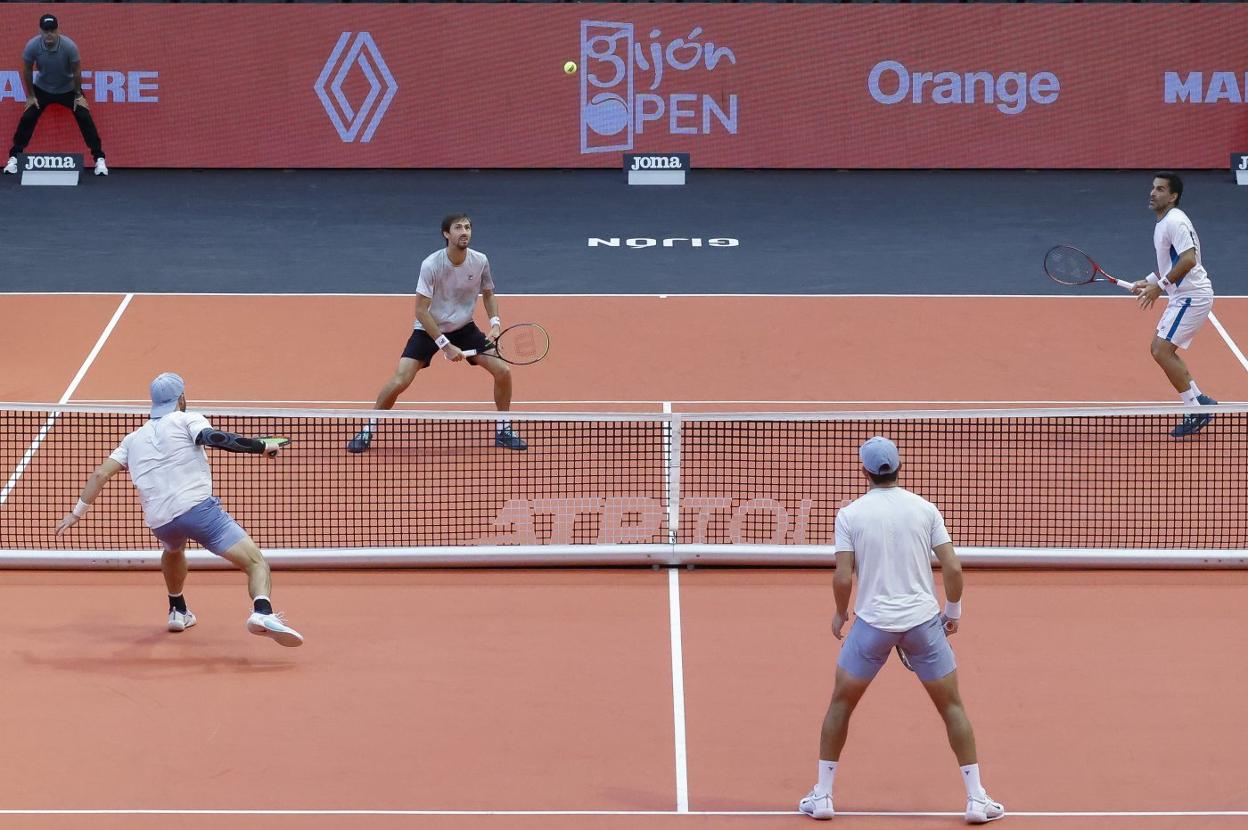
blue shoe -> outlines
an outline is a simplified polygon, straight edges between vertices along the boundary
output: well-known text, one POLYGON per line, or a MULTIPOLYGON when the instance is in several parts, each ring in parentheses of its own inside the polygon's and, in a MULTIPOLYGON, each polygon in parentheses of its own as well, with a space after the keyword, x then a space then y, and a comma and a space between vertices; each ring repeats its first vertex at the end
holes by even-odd
POLYGON ((366 429, 360 431, 348 442, 346 447, 348 452, 355 454, 362 453, 367 450, 371 443, 372 433, 366 429))
MULTIPOLYGON (((1172 437, 1181 438, 1190 436, 1199 432, 1216 417, 1212 414, 1193 414, 1185 415, 1182 422, 1172 429, 1171 433, 1172 437)), ((1209 396, 1203 394, 1197 397, 1197 402, 1203 406, 1217 405, 1217 401, 1209 396)))
POLYGON ((510 428, 507 428, 497 431, 495 441, 495 446, 511 450, 520 451, 527 450, 527 442, 519 436, 510 428))

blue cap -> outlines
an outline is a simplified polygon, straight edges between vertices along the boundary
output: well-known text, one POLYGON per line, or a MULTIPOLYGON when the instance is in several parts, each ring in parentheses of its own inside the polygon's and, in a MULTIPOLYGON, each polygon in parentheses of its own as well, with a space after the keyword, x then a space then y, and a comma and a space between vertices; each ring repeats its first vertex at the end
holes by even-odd
POLYGON ((890 439, 880 436, 876 436, 869 439, 860 446, 859 455, 865 469, 874 475, 878 475, 897 472, 900 466, 899 452, 896 446, 890 439))
POLYGON ((177 409, 179 400, 184 393, 185 386, 182 378, 175 373, 167 372, 157 376, 150 384, 150 392, 152 404, 151 414, 153 418, 169 414, 177 409))

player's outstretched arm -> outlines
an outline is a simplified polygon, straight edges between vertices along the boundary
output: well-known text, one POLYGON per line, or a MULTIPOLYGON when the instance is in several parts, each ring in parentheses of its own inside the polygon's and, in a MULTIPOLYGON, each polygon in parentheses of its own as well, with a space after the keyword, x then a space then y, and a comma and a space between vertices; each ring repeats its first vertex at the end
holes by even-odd
POLYGON ((251 438, 212 428, 204 428, 196 438, 196 444, 221 449, 227 452, 240 453, 260 454, 270 457, 276 457, 280 450, 289 444, 289 439, 265 437, 261 438, 251 438))
POLYGON ((111 478, 117 473, 124 469, 123 465, 109 457, 99 465, 90 475, 82 490, 78 501, 74 508, 59 521, 56 528, 57 537, 86 515, 91 505, 111 478))

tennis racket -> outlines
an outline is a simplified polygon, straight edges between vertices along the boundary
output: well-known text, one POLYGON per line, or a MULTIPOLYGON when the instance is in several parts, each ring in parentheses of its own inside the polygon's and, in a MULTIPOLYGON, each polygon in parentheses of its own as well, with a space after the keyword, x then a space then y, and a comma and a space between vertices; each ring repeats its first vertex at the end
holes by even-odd
POLYGON ((550 338, 545 329, 536 323, 518 323, 502 331, 494 341, 487 341, 487 346, 481 350, 469 349, 461 353, 466 357, 482 354, 498 358, 511 365, 528 365, 536 363, 546 357, 550 348, 550 338))
POLYGON ((1056 282, 1065 285, 1081 285, 1101 281, 1110 282, 1130 291, 1133 287, 1133 283, 1115 278, 1107 273, 1089 256, 1079 249, 1065 245, 1059 245, 1050 249, 1046 254, 1044 260, 1044 269, 1048 276, 1056 282))
POLYGON ((909 656, 903 648, 899 645, 896 645, 895 650, 902 665, 909 671, 914 672, 915 670, 909 658, 909 656))
POLYGON ((284 437, 263 436, 257 439, 264 443, 265 447, 262 454, 269 458, 273 458, 277 456, 280 451, 290 445, 291 439, 284 437))

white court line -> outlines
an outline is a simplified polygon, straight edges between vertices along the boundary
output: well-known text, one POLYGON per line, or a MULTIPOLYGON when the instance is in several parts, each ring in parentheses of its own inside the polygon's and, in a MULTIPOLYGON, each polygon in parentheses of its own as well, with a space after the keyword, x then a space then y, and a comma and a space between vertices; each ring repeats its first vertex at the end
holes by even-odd
MULTIPOLYGON (((964 298, 983 299, 1062 299, 1076 301, 1101 300, 1134 300, 1130 295, 1058 294, 1009 294, 891 293, 690 293, 682 294, 632 293, 504 293, 495 295, 501 298, 725 298, 749 298, 753 299, 784 298, 816 299, 821 298, 885 298, 956 299, 964 298)), ((355 297, 410 298, 414 293, 324 292, 132 292, 132 296, 241 297, 355 297)), ((76 291, 54 292, 19 292, 0 292, 0 296, 120 296, 122 292, 88 292, 76 291)), ((1219 295, 1218 299, 1248 299, 1248 295, 1219 295)))
MULTIPOLYGON (((797 811, 690 811, 686 812, 630 810, 450 810, 356 809, 130 809, 0 809, 0 815, 27 816, 71 815, 130 816, 335 816, 369 817, 374 816, 587 816, 669 817, 674 816, 714 816, 735 817, 758 816, 800 816, 797 811)), ((1007 817, 1070 818, 1235 817, 1248 816, 1248 811, 1010 811, 1007 817)), ((962 818, 964 812, 906 811, 838 811, 837 816, 880 817, 909 817, 962 818)))
POLYGON ((1213 312, 1210 312, 1209 317, 1210 321, 1226 343, 1240 363, 1243 368, 1248 372, 1248 360, 1213 312))
MULTIPOLYGON (((73 394, 98 355, 134 296, 133 294, 126 294, 99 338, 58 401, 59 404, 66 404, 73 394)), ((59 411, 52 411, 19 462, 16 468, 0 491, 0 506, 5 503, 59 416, 59 411)))
POLYGON ((679 577, 679 567, 671 567, 668 571, 672 674, 677 813, 684 814, 689 812, 689 805, 685 711, 679 577))
MULTIPOLYGON (((905 400, 846 399, 838 400, 786 399, 719 399, 666 401, 631 399, 569 399, 529 400, 513 399, 513 404, 534 405, 589 405, 612 404, 653 406, 657 408, 674 404, 711 405, 739 404, 746 405, 868 405, 975 405, 988 404, 992 408, 1002 405, 1041 406, 1115 407, 1120 406, 1168 406, 1175 402, 1171 399, 1146 401, 1132 400, 1002 400, 998 399, 958 400, 913 399, 905 400)), ((320 405, 371 405, 373 400, 259 400, 203 399, 197 398, 192 402, 200 409, 210 406, 251 406, 259 403, 270 404, 320 405)), ((423 400, 419 402, 399 402, 394 409, 409 409, 420 411, 432 406, 453 406, 476 405, 489 409, 492 405, 480 398, 468 401, 442 400, 423 400)), ((78 398, 73 403, 84 405, 147 405, 148 399, 90 399, 78 398)))

